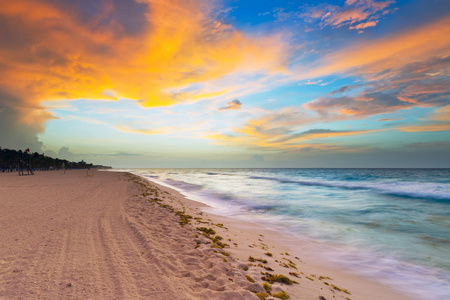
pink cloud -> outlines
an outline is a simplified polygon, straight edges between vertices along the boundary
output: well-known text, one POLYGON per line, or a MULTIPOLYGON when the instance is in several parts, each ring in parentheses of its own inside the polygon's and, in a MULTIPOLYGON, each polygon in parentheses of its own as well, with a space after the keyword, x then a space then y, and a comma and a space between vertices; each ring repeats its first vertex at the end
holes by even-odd
POLYGON ((376 26, 381 18, 385 15, 393 11, 393 9, 388 8, 396 2, 393 0, 380 1, 372 0, 347 0, 343 6, 329 5, 322 7, 318 6, 309 8, 302 16, 313 23, 315 19, 320 21, 321 26, 343 27, 347 26, 351 30, 360 30, 362 29, 376 26))

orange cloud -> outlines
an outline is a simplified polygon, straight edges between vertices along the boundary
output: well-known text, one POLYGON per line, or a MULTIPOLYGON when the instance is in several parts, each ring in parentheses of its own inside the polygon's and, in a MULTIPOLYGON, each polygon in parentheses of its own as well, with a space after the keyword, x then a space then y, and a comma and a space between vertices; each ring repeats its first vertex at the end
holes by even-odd
POLYGON ((335 28, 346 26, 351 30, 359 30, 377 25, 379 19, 394 10, 388 8, 396 1, 392 0, 381 1, 369 0, 347 0, 342 7, 334 5, 328 5, 324 7, 321 5, 309 8, 306 12, 302 14, 302 17, 306 17, 306 21, 311 22, 315 20, 320 20, 320 26, 331 26, 335 28))
POLYGON ((450 124, 446 123, 448 124, 429 124, 425 125, 409 126, 403 127, 399 129, 400 131, 407 132, 425 132, 444 131, 450 131, 450 124))
MULTIPOLYGON (((52 117, 39 105, 44 101, 66 99, 110 99, 127 98, 137 100, 145 107, 167 106, 217 97, 233 91, 236 82, 242 83, 243 79, 236 75, 234 82, 228 81, 219 88, 209 83, 234 73, 245 74, 261 72, 267 75, 286 71, 284 45, 281 36, 252 37, 214 19, 215 0, 149 0, 95 1, 3 0, 0 9, 1 40, 0 49, 0 90, 19 99, 12 105, 24 123, 34 119, 34 125, 43 129, 42 123, 52 117)), ((1 104, 0 109, 4 109, 6 105, 1 104)))
MULTIPOLYGON (((189 92, 173 94, 167 91, 171 89, 214 80, 236 71, 249 71, 278 72, 285 68, 284 62, 279 59, 282 48, 281 37, 251 38, 230 27, 214 20, 210 15, 212 6, 210 1, 141 1, 137 3, 128 0, 126 5, 140 5, 144 18, 141 23, 142 31, 137 35, 127 35, 119 17, 102 26, 98 23, 114 17, 120 9, 110 4, 99 7, 102 11, 83 22, 78 15, 87 13, 74 7, 64 7, 43 1, 29 0, 19 1, 5 0, 0 7, 0 17, 4 20, 10 41, 0 45, 0 61, 4 67, 1 72, 0 86, 4 88, 15 86, 14 94, 33 99, 34 103, 44 100, 75 98, 106 98, 104 91, 113 90, 121 97, 141 100, 145 106, 169 105, 209 96, 202 88, 189 92)), ((125 16, 132 19, 140 16, 125 16)))
MULTIPOLYGON (((315 150, 328 149, 334 145, 326 143, 317 143, 317 140, 340 137, 367 134, 375 132, 378 130, 358 130, 351 131, 349 130, 341 131, 318 129, 314 129, 302 132, 299 132, 304 125, 310 124, 317 120, 317 119, 305 114, 301 111, 295 108, 284 108, 278 112, 248 121, 243 127, 235 128, 233 134, 212 133, 206 137, 217 141, 217 143, 222 145, 255 148, 263 148, 267 150, 300 149, 313 147, 315 150)), ((340 149, 345 149, 348 147, 335 146, 340 149)))
POLYGON ((373 74, 388 69, 396 69, 412 62, 425 60, 431 57, 444 57, 449 55, 450 43, 450 18, 448 16, 433 23, 388 37, 384 37, 373 41, 364 42, 332 53, 324 57, 320 62, 320 66, 311 68, 309 72, 305 72, 301 74, 301 78, 311 78, 323 76, 335 73, 342 73, 351 72, 359 74, 373 74))

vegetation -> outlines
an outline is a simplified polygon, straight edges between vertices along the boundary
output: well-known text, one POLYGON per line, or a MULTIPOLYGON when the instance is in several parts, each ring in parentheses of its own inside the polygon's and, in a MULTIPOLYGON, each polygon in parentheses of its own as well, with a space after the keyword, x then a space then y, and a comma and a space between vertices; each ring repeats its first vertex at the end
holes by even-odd
POLYGON ((272 289, 272 287, 269 283, 265 282, 264 282, 262 286, 263 286, 263 287, 269 295, 270 293, 271 295, 272 289))
POLYGON ((211 248, 223 249, 224 248, 230 246, 227 244, 220 241, 224 239, 221 236, 217 236, 213 237, 216 233, 214 229, 210 228, 202 227, 197 227, 197 230, 203 233, 202 234, 202 235, 211 240, 213 244, 212 243, 211 248))
POLYGON ((273 297, 278 298, 284 300, 290 299, 290 297, 285 291, 281 290, 280 292, 276 293, 275 293, 272 295, 273 297))
POLYGON ((254 262, 259 261, 263 263, 267 263, 267 260, 259 258, 255 258, 251 256, 250 255, 248 260, 251 262, 254 262))
POLYGON ((256 297, 257 296, 262 300, 266 300, 269 295, 270 294, 268 294, 264 292, 258 292, 260 293, 255 293, 256 297))
POLYGON ((299 283, 295 281, 294 281, 287 277, 283 275, 279 274, 272 274, 265 272, 266 273, 261 272, 262 275, 266 275, 262 277, 262 280, 269 282, 271 284, 273 284, 275 282, 283 283, 288 285, 292 285, 294 283, 299 283))
POLYGON ((338 287, 332 284, 330 285, 336 290, 341 291, 345 293, 350 295, 351 294, 348 290, 341 288, 338 287))
POLYGON ((111 168, 99 165, 94 165, 91 163, 87 163, 83 161, 77 162, 69 162, 71 161, 50 157, 36 152, 34 153, 24 152, 20 150, 0 149, 0 171, 12 170, 13 172, 18 166, 20 160, 24 161, 30 164, 32 169, 36 170, 37 169, 42 170, 61 169, 63 162, 66 169, 76 169, 99 168, 111 168))
POLYGON ((209 236, 211 235, 215 235, 217 233, 211 228, 201 227, 197 227, 197 230, 204 232, 205 234, 209 236))
POLYGON ((182 211, 178 211, 177 210, 176 215, 180 217, 180 220, 177 222, 182 226, 183 226, 190 223, 190 221, 192 218, 192 216, 186 214, 184 210, 182 211))
POLYGON ((249 275, 245 275, 246 279, 250 282, 255 283, 255 280, 249 275))

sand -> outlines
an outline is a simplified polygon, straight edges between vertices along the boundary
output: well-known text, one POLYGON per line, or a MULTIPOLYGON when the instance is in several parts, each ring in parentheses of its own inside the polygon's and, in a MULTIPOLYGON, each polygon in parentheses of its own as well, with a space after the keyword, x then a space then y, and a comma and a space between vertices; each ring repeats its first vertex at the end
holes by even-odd
MULTIPOLYGON (((126 173, 78 170, 65 172, 60 171, 38 172, 33 176, 19 176, 14 173, 0 175, 0 299, 259 299, 254 292, 264 293, 262 272, 284 275, 298 282, 291 285, 280 283, 272 283, 272 295, 283 290, 293 299, 385 299, 409 299, 382 285, 318 264, 302 251, 302 247, 279 232, 251 223, 221 217, 210 213, 205 205, 187 199, 177 192, 126 173), (217 232, 206 237, 197 229, 203 227, 217 232), (249 262, 249 256, 268 262, 249 262), (254 279, 255 283, 250 282, 247 277, 254 279), (221 249, 222 242, 228 245, 221 249)), ((275 299, 268 295, 266 299, 275 299)))

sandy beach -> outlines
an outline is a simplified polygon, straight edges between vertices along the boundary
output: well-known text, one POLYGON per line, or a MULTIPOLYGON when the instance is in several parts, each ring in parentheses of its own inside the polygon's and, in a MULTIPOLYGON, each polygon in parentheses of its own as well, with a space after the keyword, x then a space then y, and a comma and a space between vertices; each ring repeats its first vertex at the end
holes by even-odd
POLYGON ((206 205, 187 199, 176 191, 127 173, 78 170, 64 173, 60 171, 38 172, 33 176, 19 176, 15 173, 0 173, 0 299, 265 299, 275 299, 289 296, 294 299, 411 299, 377 283, 322 265, 303 252, 301 243, 279 232, 250 223, 210 214, 206 205))

